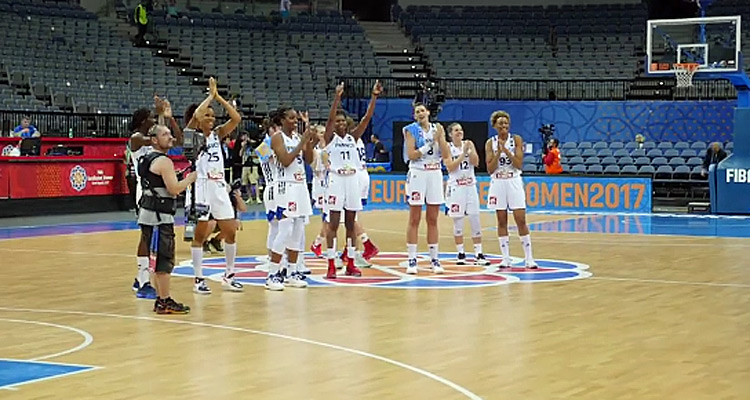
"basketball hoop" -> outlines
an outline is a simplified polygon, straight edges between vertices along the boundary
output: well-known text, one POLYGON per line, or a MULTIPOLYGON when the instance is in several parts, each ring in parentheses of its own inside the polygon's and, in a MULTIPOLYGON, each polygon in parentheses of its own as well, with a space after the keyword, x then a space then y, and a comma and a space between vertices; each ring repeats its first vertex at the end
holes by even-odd
POLYGON ((696 63, 677 63, 673 65, 677 82, 676 87, 693 87, 693 77, 698 68, 699 68, 700 64, 696 63))

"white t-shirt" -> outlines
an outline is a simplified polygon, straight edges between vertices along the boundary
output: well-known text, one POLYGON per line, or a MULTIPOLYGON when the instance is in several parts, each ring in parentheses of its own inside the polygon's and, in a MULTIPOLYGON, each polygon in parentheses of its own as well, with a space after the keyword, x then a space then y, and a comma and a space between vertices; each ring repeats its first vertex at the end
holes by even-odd
POLYGON ((359 163, 359 158, 356 147, 356 143, 353 137, 349 133, 342 137, 335 133, 332 139, 325 148, 329 156, 329 170, 337 174, 344 175, 349 175, 354 174, 358 169, 359 163))

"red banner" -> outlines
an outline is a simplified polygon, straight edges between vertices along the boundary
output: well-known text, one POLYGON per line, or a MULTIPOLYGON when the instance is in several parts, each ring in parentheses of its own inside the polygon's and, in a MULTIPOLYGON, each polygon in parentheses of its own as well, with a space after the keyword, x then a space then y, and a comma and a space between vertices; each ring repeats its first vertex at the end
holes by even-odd
MULTIPOLYGON (((47 155, 47 151, 58 146, 63 146, 75 149, 82 149, 84 157, 95 158, 108 158, 112 157, 119 158, 124 158, 128 138, 73 138, 41 137, 41 143, 40 156, 47 155)), ((21 138, 0 138, 0 150, 8 145, 12 145, 17 146, 20 142, 21 138)))
POLYGON ((34 162, 14 161, 0 161, 0 185, 5 174, 9 177, 9 197, 14 199, 104 195, 128 194, 127 183, 125 177, 126 167, 122 160, 62 160, 47 160, 34 162))

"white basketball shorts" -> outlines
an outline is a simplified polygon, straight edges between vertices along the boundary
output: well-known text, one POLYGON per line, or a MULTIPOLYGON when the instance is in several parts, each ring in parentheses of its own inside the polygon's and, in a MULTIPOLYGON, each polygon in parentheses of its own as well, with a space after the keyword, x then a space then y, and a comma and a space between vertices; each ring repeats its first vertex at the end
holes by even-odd
POLYGON ((335 211, 340 212, 345 210, 350 211, 362 211, 361 192, 358 174, 346 175, 340 175, 333 173, 329 175, 328 186, 326 192, 326 209, 328 212, 335 211))
POLYGON ((283 215, 288 218, 307 217, 313 215, 309 192, 306 183, 290 182, 276 182, 276 202, 277 208, 281 210, 283 215))
POLYGON ((313 204, 314 208, 319 209, 324 209, 326 190, 327 183, 326 185, 327 178, 320 179, 314 176, 312 183, 312 196, 313 204))
MULTIPOLYGON (((209 219, 220 220, 226 220, 235 219, 234 210, 231 203, 226 182, 224 180, 200 179, 195 182, 195 201, 197 205, 208 206, 208 214, 204 214, 199 217, 199 221, 208 221, 209 219)), ((191 198, 187 198, 188 203, 191 198)))
POLYGON ((492 179, 490 186, 487 201, 487 206, 489 210, 514 210, 526 208, 526 195, 522 178, 519 176, 514 178, 502 179, 492 179))
POLYGON ((442 170, 428 170, 410 169, 407 174, 406 189, 406 194, 409 205, 413 206, 426 204, 429 205, 440 205, 444 203, 443 182, 442 170))
POLYGON ((370 181, 370 177, 369 173, 366 169, 364 170, 358 170, 357 175, 359 182, 361 193, 360 198, 366 202, 369 197, 370 181))
POLYGON ((464 185, 460 186, 456 185, 448 185, 446 188, 445 204, 448 212, 448 216, 453 218, 479 214, 479 198, 476 185, 464 185))
POLYGON ((263 193, 263 201, 265 209, 267 214, 270 213, 275 213, 277 208, 275 198, 275 188, 276 184, 275 183, 267 184, 263 193))

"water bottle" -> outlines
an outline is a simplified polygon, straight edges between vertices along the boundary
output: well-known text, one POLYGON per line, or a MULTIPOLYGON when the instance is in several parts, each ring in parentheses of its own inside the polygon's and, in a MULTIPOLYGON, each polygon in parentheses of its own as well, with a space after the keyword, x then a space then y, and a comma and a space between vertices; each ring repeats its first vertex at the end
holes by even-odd
POLYGON ((194 235, 196 224, 194 220, 188 216, 186 216, 184 235, 183 240, 186 242, 192 242, 194 235))

